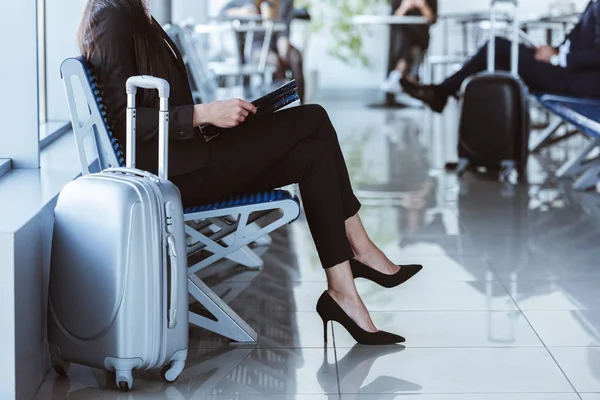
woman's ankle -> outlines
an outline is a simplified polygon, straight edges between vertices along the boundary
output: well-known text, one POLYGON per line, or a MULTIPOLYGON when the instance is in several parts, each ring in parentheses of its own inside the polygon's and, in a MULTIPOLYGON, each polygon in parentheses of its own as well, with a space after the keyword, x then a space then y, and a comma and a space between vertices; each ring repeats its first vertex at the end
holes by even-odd
POLYGON ((371 254, 372 254, 378 250, 377 246, 370 240, 366 240, 360 243, 351 243, 351 246, 356 259, 361 260, 359 259, 364 258, 371 254))

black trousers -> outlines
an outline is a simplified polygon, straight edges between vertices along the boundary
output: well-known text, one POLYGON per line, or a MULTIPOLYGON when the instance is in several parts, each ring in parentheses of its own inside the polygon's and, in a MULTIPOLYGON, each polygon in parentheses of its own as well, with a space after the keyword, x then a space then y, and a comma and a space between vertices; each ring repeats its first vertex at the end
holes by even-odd
POLYGON ((354 255, 346 234, 344 221, 359 212, 360 204, 353 192, 345 162, 335 130, 325 110, 319 105, 307 105, 289 109, 245 123, 233 129, 223 129, 219 136, 209 141, 209 158, 203 169, 184 175, 169 178, 179 187, 185 207, 204 204, 232 195, 268 190, 294 183, 299 183, 305 214, 323 267, 328 268, 350 259, 354 255))
MULTIPOLYGON (((397 63, 403 59, 408 63, 408 70, 411 71, 416 65, 422 61, 423 55, 429 45, 429 26, 425 25, 390 25, 390 41, 388 61, 388 73, 396 68, 397 63)), ((391 11, 392 15, 401 6, 402 0, 393 0, 391 6, 391 11)), ((408 15, 421 15, 420 12, 412 10, 408 15)))
POLYGON ((407 72, 414 72, 413 70, 421 62, 425 49, 418 43, 418 39, 415 38, 415 33, 403 26, 390 26, 390 55, 388 65, 388 73, 396 68, 397 63, 401 60, 405 60, 407 64, 407 72))
MULTIPOLYGON (((566 69, 543 62, 537 61, 534 56, 535 50, 524 45, 519 45, 519 60, 518 71, 521 78, 531 91, 541 91, 562 94, 569 94, 569 89, 570 74, 566 69)), ((468 61, 464 65, 459 71, 445 80, 441 85, 442 89, 449 95, 454 95, 459 91, 464 80, 476 73, 481 72, 487 69, 487 43, 468 61)), ((496 38, 496 43, 495 62, 497 70, 502 70, 509 71, 511 63, 511 42, 503 38, 496 38)))

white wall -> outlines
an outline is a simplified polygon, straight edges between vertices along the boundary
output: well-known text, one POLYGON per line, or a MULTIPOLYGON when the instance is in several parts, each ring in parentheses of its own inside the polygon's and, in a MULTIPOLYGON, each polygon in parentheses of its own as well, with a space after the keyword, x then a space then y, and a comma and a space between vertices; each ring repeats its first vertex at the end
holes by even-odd
POLYGON ((10 233, 0 233, 0 320, 4 322, 0 326, 0 358, 2 361, 0 364, 0 399, 11 399, 15 397, 16 391, 15 366, 15 332, 14 325, 10 322, 14 321, 14 256, 14 236, 10 233))
POLYGON ((47 291, 48 284, 50 249, 55 200, 49 203, 31 220, 14 235, 14 247, 15 256, 14 269, 14 300, 15 364, 16 400, 29 400, 33 398, 50 366, 45 334, 46 329, 47 291))

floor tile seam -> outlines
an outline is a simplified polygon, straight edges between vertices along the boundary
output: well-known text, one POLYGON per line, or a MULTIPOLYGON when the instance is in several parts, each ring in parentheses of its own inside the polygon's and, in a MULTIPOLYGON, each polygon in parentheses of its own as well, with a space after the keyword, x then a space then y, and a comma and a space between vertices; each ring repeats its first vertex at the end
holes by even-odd
POLYGON ((501 285, 506 292, 511 298, 515 304, 515 306, 517 306, 516 301, 512 296, 509 291, 505 284, 505 282, 500 278, 502 277, 499 273, 499 272, 493 265, 491 261, 491 257, 488 252, 484 252, 486 253, 481 257, 483 261, 490 270, 495 278, 496 281, 500 282, 501 285))
MULTIPOLYGON (((512 311, 518 311, 515 309, 496 309, 492 310, 486 309, 421 309, 423 310, 415 309, 386 309, 388 310, 380 309, 375 310, 369 310, 369 312, 380 313, 388 313, 392 312, 399 313, 504 313, 512 311)), ((291 310, 271 311, 267 311, 259 309, 246 310, 246 311, 259 312, 263 315, 267 315, 271 316, 277 314, 287 315, 288 314, 317 314, 316 310, 291 310)), ((542 309, 525 309, 524 312, 555 312, 578 311, 600 311, 600 309, 587 309, 583 310, 577 309, 558 309, 554 310, 542 309)), ((238 312, 243 316, 250 317, 242 312, 238 312)), ((194 329, 202 329, 195 327, 194 325, 194 329)))
MULTIPOLYGON (((531 284, 532 283, 545 283, 543 284, 557 283, 557 284, 566 282, 573 283, 577 283, 600 282, 600 273, 596 276, 565 277, 549 278, 519 278, 517 281, 521 283, 531 284)), ((500 274, 497 269, 489 264, 486 259, 486 265, 494 275, 494 278, 488 279, 484 278, 480 279, 476 278, 463 279, 441 278, 437 278, 433 279, 427 278, 429 282, 454 283, 473 282, 484 282, 507 281, 507 275, 500 274)), ((269 281, 268 278, 264 282, 277 283, 318 284, 327 284, 326 280, 282 280, 284 281, 276 280, 269 281)), ((232 281, 229 283, 242 284, 253 283, 248 281, 232 281)))
MULTIPOLYGON (((534 395, 557 394, 574 394, 579 395, 580 393, 572 391, 567 392, 565 391, 546 391, 526 392, 520 391, 500 392, 494 391, 488 392, 484 391, 480 392, 460 392, 438 391, 427 392, 417 391, 405 391, 400 393, 396 392, 383 392, 385 393, 377 392, 352 392, 342 392, 341 395, 360 394, 374 395, 379 394, 397 394, 401 396, 410 394, 423 395, 534 395)), ((581 392, 584 394, 595 394, 600 392, 581 392)))
POLYGON ((519 305, 516 300, 513 296, 508 290, 504 282, 501 282, 501 284, 504 289, 513 300, 520 313, 526 321, 538 339, 542 344, 548 354, 554 362, 557 367, 564 377, 575 393, 578 393, 574 385, 569 378, 548 347, 541 337, 537 330, 534 327, 532 323, 527 316, 524 311, 519 305))
MULTIPOLYGON (((429 282, 453 283, 476 282, 493 282, 498 281, 501 279, 497 277, 492 279, 481 278, 483 279, 473 278, 466 279, 446 278, 434 278, 436 279, 427 278, 429 282)), ((277 281, 267 281, 266 282, 279 284, 282 283, 313 284, 327 284, 326 280, 311 280, 289 281, 277 281)), ((600 281, 600 276, 596 279, 574 279, 574 281, 581 281, 583 282, 592 280, 593 281, 597 280, 600 281)), ((547 283, 547 280, 540 279, 532 280, 531 281, 535 282, 537 281, 547 283)), ((243 284, 252 283, 239 281, 237 282, 231 282, 229 283, 243 284)), ((496 277, 496 272, 490 267, 488 267, 494 274, 496 277)), ((565 281, 573 281, 568 279, 565 281)), ((526 280, 521 280, 524 282, 526 280)))
MULTIPOLYGON (((383 313, 398 312, 411 312, 415 313, 426 312, 446 312, 444 313, 455 312, 502 312, 517 311, 516 307, 512 308, 495 307, 493 310, 488 310, 483 308, 479 309, 430 309, 432 308, 424 309, 385 309, 379 308, 373 309, 369 309, 369 312, 383 313)), ((593 311, 595 310, 577 309, 570 309, 560 310, 562 309, 554 310, 541 309, 539 310, 526 310, 529 311, 593 311)), ((312 311, 308 310, 298 310, 290 309, 280 311, 278 312, 301 313, 308 313, 312 311)), ((268 315, 266 311, 259 309, 251 309, 252 312, 262 312, 263 314, 268 315)), ((238 312, 238 314, 242 314, 242 312, 238 312)))
MULTIPOLYGON (((488 345, 490 346, 482 345, 470 346, 466 345, 462 346, 458 345, 418 345, 414 346, 410 345, 406 345, 406 349, 433 349, 440 350, 444 349, 453 350, 500 349, 536 349, 549 347, 550 348, 579 348, 600 348, 600 345, 590 346, 573 345, 557 346, 545 346, 541 341, 539 345, 488 345)), ((264 347, 260 346, 252 349, 253 350, 319 350, 323 348, 322 346, 315 345, 313 346, 288 347, 284 346, 272 347, 264 347)), ((219 347, 190 347, 190 350, 206 350, 206 351, 219 349, 219 347)), ((348 349, 354 347, 354 345, 340 345, 336 344, 336 348, 343 349, 348 349)), ((393 347, 396 345, 390 345, 388 346, 381 346, 384 347, 393 347)), ((238 348, 232 347, 231 350, 234 350, 238 348)))
MULTIPOLYGON (((509 346, 487 346, 483 345, 473 346, 447 346, 443 345, 435 346, 425 346, 421 345, 413 346, 405 343, 405 349, 404 351, 412 349, 423 350, 480 350, 501 349, 505 350, 510 349, 539 349, 544 348, 543 344, 537 345, 509 346)), ((349 345, 338 345, 337 347, 340 349, 349 349, 353 347, 349 345)), ((380 347, 394 347, 394 345, 384 345, 380 347)), ((567 347, 576 347, 574 346, 564 346, 567 347)))
MULTIPOLYGON (((570 283, 596 283, 600 282, 600 275, 596 276, 591 276, 587 277, 583 276, 575 278, 562 277, 542 279, 538 278, 532 278, 518 279, 516 282, 526 284, 538 283, 549 284, 559 284, 567 282, 570 283)), ((509 280, 506 275, 501 276, 503 281, 507 281, 509 280)), ((498 272, 494 271, 496 274, 498 272)))

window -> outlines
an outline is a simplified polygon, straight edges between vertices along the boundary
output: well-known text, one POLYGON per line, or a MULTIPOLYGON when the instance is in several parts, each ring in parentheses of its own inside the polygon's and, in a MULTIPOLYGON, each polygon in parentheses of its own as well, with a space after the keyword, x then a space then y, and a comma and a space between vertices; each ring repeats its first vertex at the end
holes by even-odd
POLYGON ((43 147, 61 134, 70 129, 70 118, 60 74, 60 64, 67 58, 79 55, 76 34, 81 17, 86 4, 86 0, 37 0, 38 10, 38 45, 39 99, 40 145, 43 147))

